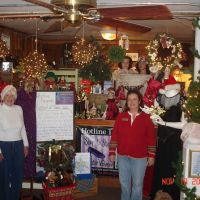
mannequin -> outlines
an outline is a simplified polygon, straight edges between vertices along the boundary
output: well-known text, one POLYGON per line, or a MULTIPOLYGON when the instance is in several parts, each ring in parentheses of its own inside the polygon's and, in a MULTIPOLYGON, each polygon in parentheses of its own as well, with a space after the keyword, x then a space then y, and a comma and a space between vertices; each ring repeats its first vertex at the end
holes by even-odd
POLYGON ((176 124, 176 127, 180 127, 184 124, 181 120, 182 111, 180 105, 180 85, 176 84, 169 84, 164 87, 164 89, 159 90, 159 94, 157 98, 158 104, 164 107, 166 111, 162 118, 157 119, 158 123, 163 124, 158 126, 157 137, 158 137, 158 141, 156 157, 154 171, 153 185, 152 192, 152 199, 154 198, 156 191, 161 190, 168 193, 172 196, 172 199, 180 199, 180 192, 178 187, 174 183, 169 185, 162 185, 162 178, 173 178, 176 173, 171 164, 178 159, 178 154, 182 149, 182 142, 180 138, 181 130, 170 126, 165 126, 165 122, 166 120, 168 125, 172 124, 176 124))

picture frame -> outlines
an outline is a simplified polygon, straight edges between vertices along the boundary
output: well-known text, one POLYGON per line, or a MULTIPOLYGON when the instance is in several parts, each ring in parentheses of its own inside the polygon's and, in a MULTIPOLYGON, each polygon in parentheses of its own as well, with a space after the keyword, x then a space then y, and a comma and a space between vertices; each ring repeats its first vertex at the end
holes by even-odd
POLYGON ((102 89, 100 84, 96 84, 94 85, 93 86, 93 94, 101 94, 102 93, 102 89))
POLYGON ((126 56, 132 57, 131 58, 133 62, 137 62, 139 58, 139 54, 137 53, 126 53, 126 56))
POLYGON ((92 177, 92 169, 91 165, 92 167, 91 160, 91 154, 88 152, 77 152, 74 159, 74 164, 75 168, 74 170, 75 174, 78 179, 87 179, 92 177))
POLYGON ((200 178, 200 150, 190 150, 189 155, 189 177, 196 177, 200 178))

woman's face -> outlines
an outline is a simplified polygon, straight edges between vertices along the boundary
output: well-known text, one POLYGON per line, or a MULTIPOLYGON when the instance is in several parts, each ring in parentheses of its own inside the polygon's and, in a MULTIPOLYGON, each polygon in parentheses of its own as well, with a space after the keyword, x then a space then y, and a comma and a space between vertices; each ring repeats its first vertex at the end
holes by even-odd
POLYGON ((139 99, 137 94, 129 94, 127 100, 127 105, 130 110, 138 110, 139 108, 139 102, 140 104, 139 99))
POLYGON ((140 70, 142 74, 146 74, 146 63, 145 62, 141 62, 139 65, 140 70))
POLYGON ((128 69, 129 67, 129 59, 127 58, 125 58, 122 63, 122 69, 128 69))
POLYGON ((14 105, 15 101, 16 100, 14 95, 12 94, 6 94, 4 97, 3 101, 7 106, 11 106, 14 105))

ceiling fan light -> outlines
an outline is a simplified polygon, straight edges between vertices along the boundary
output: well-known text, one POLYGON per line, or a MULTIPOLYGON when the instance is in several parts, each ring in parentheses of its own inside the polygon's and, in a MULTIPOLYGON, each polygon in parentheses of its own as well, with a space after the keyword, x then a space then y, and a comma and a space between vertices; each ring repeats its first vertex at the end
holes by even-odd
POLYGON ((109 40, 115 40, 116 38, 116 31, 110 30, 104 30, 102 31, 101 32, 101 36, 104 38, 102 39, 109 40))

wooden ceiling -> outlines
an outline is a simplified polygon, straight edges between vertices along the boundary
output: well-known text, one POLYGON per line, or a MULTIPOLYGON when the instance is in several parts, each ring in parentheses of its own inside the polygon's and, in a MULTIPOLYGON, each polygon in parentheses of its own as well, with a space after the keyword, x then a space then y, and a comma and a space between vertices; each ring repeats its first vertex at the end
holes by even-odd
MULTIPOLYGON (((151 39, 159 32, 168 32, 174 35, 179 40, 187 42, 192 42, 194 39, 194 33, 192 25, 192 21, 196 16, 200 16, 200 0, 191 0, 189 4, 187 0, 176 0, 166 3, 166 1, 158 0, 152 0, 150 5, 149 1, 137 0, 132 1, 128 0, 97 0, 97 7, 100 13, 104 16, 103 20, 93 23, 87 23, 85 27, 85 35, 88 36, 92 34, 96 38, 101 40, 100 31, 105 28, 112 29, 118 28, 119 31, 128 35, 131 40, 147 40, 151 39), (121 20, 121 26, 117 27, 118 23, 117 20, 121 20), (138 6, 142 6, 142 9, 138 9, 138 6), (132 29, 135 31, 128 31, 132 29), (108 10, 105 8, 111 8, 108 10)), ((65 25, 66 28, 61 31, 50 33, 45 33, 56 21, 59 27, 58 19, 44 18, 32 19, 31 15, 38 16, 54 16, 53 12, 46 8, 26 2, 22 0, 8 0, 6 1, 0 1, 0 26, 6 27, 26 33, 30 35, 35 35, 35 29, 36 20, 38 23, 39 30, 38 34, 41 39, 46 40, 74 40, 75 36, 80 36, 82 33, 79 26, 75 26, 65 25), (26 18, 23 17, 28 15, 31 17, 26 18), (20 16, 21 14, 21 18, 15 18, 20 16)), ((50 2, 47 0, 42 0, 45 2, 50 2)))

